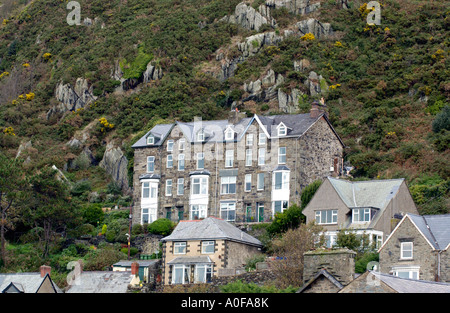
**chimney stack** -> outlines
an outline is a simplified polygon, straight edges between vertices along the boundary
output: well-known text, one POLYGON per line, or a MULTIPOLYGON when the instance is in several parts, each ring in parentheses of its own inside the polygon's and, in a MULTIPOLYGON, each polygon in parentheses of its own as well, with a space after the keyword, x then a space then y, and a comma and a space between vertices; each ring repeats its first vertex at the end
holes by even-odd
POLYGON ((131 274, 134 275, 138 275, 139 273, 139 263, 135 262, 134 261, 131 265, 131 274))
POLYGON ((325 113, 326 116, 328 116, 326 109, 327 108, 325 104, 324 98, 321 98, 320 102, 316 100, 311 104, 310 115, 311 118, 318 118, 321 114, 325 113))
POLYGON ((46 265, 42 265, 40 268, 40 277, 43 278, 48 274, 50 275, 51 271, 51 267, 46 265))
POLYGON ((246 113, 244 112, 240 112, 237 107, 236 108, 230 111, 228 117, 228 123, 231 125, 235 125, 244 118, 246 117, 246 113))

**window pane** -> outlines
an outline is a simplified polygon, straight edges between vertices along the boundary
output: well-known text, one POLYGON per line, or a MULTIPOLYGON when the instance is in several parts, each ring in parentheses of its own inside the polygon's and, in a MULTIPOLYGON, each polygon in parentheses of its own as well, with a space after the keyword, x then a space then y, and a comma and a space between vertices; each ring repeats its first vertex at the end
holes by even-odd
POLYGON ((257 180, 257 189, 259 190, 263 190, 264 188, 264 173, 258 173, 257 180))
POLYGON ((276 172, 275 175, 275 189, 282 189, 282 172, 276 172))

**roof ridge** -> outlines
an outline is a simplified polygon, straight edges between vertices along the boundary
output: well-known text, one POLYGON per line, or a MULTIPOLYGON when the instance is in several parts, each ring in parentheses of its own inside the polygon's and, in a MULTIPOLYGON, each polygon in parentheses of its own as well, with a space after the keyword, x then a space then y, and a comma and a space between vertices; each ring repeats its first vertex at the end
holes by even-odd
POLYGON ((426 226, 433 240, 435 245, 436 245, 438 250, 441 250, 439 244, 434 235, 432 230, 431 229, 431 228, 428 223, 427 218, 426 220, 425 216, 422 216, 422 220, 423 219, 426 226))

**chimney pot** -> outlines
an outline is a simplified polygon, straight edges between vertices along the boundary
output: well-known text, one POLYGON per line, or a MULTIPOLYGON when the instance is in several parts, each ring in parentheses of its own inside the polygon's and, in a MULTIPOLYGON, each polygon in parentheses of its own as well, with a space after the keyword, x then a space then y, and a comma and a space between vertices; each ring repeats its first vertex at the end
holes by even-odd
POLYGON ((40 274, 41 278, 44 278, 48 273, 50 276, 51 271, 51 267, 46 265, 42 265, 40 268, 40 274))

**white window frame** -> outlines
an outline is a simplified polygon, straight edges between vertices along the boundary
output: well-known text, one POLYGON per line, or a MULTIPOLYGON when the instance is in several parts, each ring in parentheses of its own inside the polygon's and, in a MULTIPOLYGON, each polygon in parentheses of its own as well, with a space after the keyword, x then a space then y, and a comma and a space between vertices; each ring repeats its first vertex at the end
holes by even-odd
POLYGON ((197 152, 197 160, 196 165, 197 169, 204 169, 205 167, 205 159, 204 154, 203 152, 199 152, 198 154, 197 152), (199 166, 200 164, 201 161, 203 164, 203 166, 201 167, 199 166))
POLYGON ((167 151, 169 152, 173 152, 174 140, 168 140, 167 143, 167 151))
POLYGON ((220 187, 221 194, 236 194, 237 181, 237 177, 235 176, 224 176, 222 177, 221 178, 221 189, 220 187), (234 186, 234 192, 230 192, 230 188, 233 184, 234 186), (226 189, 225 191, 224 193, 224 188, 226 189))
POLYGON ((185 169, 185 155, 183 154, 179 154, 178 157, 178 171, 184 171, 185 169))
POLYGON ((274 200, 276 201, 272 201, 272 210, 274 216, 277 213, 282 213, 289 208, 289 201, 285 200, 274 200), (276 212, 276 210, 275 208, 277 203, 280 203, 281 205, 281 212, 276 212), (287 205, 284 205, 285 204, 287 205))
POLYGON ((420 275, 420 266, 399 266, 397 267, 393 267, 392 270, 394 276, 403 278, 414 279, 418 280, 420 275))
POLYGON ((191 194, 194 195, 207 195, 208 193, 208 179, 207 177, 193 176, 191 180, 191 194), (198 192, 196 192, 196 186, 198 186, 198 192))
POLYGON ((214 254, 215 252, 215 241, 202 241, 201 244, 201 253, 204 254, 214 254), (212 251, 209 251, 209 248, 210 250, 212 246, 212 251))
POLYGON ((246 145, 249 146, 253 146, 253 142, 254 136, 253 134, 247 134, 246 137, 246 145))
POLYGON ((220 205, 220 216, 223 220, 227 221, 231 221, 231 222, 236 220, 236 202, 221 202, 220 205), (224 215, 225 213, 225 217, 224 215))
POLYGON ((212 277, 213 273, 213 268, 212 264, 197 264, 195 265, 194 276, 194 283, 206 283, 210 281, 212 277), (199 273, 200 269, 203 270, 203 274, 202 277, 199 277, 199 273), (208 278, 209 276, 209 280, 208 278))
POLYGON ((401 242, 400 247, 400 259, 403 260, 412 260, 413 258, 413 252, 414 246, 413 242, 409 242, 411 241, 407 242, 401 242), (410 256, 405 256, 404 253, 406 252, 410 252, 410 256), (410 246, 410 249, 406 249, 407 246, 410 246))
POLYGON ((252 149, 246 149, 246 155, 245 166, 252 166, 252 149))
POLYGON ((273 174, 274 176, 273 181, 274 187, 273 185, 274 190, 288 190, 289 188, 289 178, 290 176, 288 171, 274 171, 273 174), (281 183, 279 184, 276 183, 277 179, 277 175, 278 176, 281 175, 281 183))
POLYGON ((186 254, 187 248, 187 242, 185 241, 182 241, 178 242, 174 242, 173 253, 175 255, 186 254))
POLYGON ((189 282, 190 272, 189 274, 190 267, 189 265, 181 264, 174 264, 172 268, 172 284, 184 284, 189 283, 189 282), (177 274, 176 276, 177 270, 180 270, 181 268, 182 273, 182 277, 181 282, 176 282, 177 274))
POLYGON ((179 141, 178 150, 180 151, 184 151, 185 149, 185 140, 184 138, 180 138, 179 141))
POLYGON ((193 220, 194 220, 196 216, 198 219, 206 218, 207 216, 207 205, 203 204, 194 204, 190 205, 190 219, 193 220), (194 214, 195 211, 198 214, 196 215, 194 214))
POLYGON ((315 218, 316 224, 321 225, 328 225, 337 224, 337 210, 332 209, 330 210, 319 210, 315 211, 315 218), (330 215, 331 219, 331 222, 327 222, 328 218, 328 214, 332 214, 330 215), (325 222, 322 222, 322 214, 325 214, 324 218, 325 222))
POLYGON ((265 145, 266 143, 267 137, 265 133, 264 132, 260 132, 259 134, 259 138, 258 143, 260 145, 265 145))
POLYGON ((155 157, 153 156, 147 156, 147 169, 146 167, 147 173, 153 173, 155 170, 155 157), (150 164, 152 164, 152 168, 150 171, 150 164), (151 160, 153 161, 150 161, 151 160))
POLYGON ((173 168, 173 156, 172 154, 168 154, 167 157, 166 164, 166 168, 173 168))
POLYGON ((281 122, 277 127, 278 129, 278 137, 285 136, 287 135, 287 128, 285 124, 281 122))
POLYGON ((234 161, 234 150, 226 150, 225 153, 225 167, 233 167, 234 161))
POLYGON ((245 187, 245 189, 244 187, 245 192, 251 192, 252 176, 252 174, 246 174, 245 177, 245 184, 244 182, 245 187))
POLYGON ((168 196, 172 196, 172 188, 173 186, 172 179, 167 179, 166 182, 165 195, 168 196))
POLYGON ((147 181, 143 181, 142 184, 141 198, 146 199, 156 199, 157 197, 157 185, 158 184, 147 181), (145 190, 148 190, 148 196, 145 196, 145 190))
POLYGON ((156 208, 143 207, 142 209, 141 207, 141 225, 145 224, 149 224, 156 220, 157 210, 156 208), (147 222, 144 222, 145 218, 146 216, 147 218, 147 222))
POLYGON ((370 222, 371 220, 371 209, 369 208, 355 208, 353 209, 352 210, 352 222, 355 223, 363 223, 370 222), (368 220, 366 220, 366 216, 368 216, 368 220), (361 219, 362 217, 362 221, 361 219))
POLYGON ((278 164, 286 164, 286 156, 287 148, 285 147, 279 147, 278 150, 278 164), (284 150, 284 152, 281 151, 284 150))
POLYGON ((184 195, 184 178, 178 178, 177 181, 177 195, 184 195), (181 189, 181 193, 180 191, 181 189))
POLYGON ((155 141, 155 137, 153 135, 149 135, 147 138, 147 144, 150 145, 154 145, 155 141))
POLYGON ((264 186, 265 182, 264 183, 265 177, 265 173, 257 173, 257 190, 259 191, 264 190, 264 186), (262 188, 261 186, 262 183, 262 188))
POLYGON ((197 141, 202 142, 206 141, 205 140, 205 132, 203 130, 199 130, 197 133, 197 141))
POLYGON ((230 141, 234 139, 234 132, 231 128, 227 128, 225 132, 225 141, 230 141))
POLYGON ((261 166, 265 165, 265 155, 266 151, 265 150, 267 149, 263 148, 259 148, 258 151, 258 165, 261 166))

